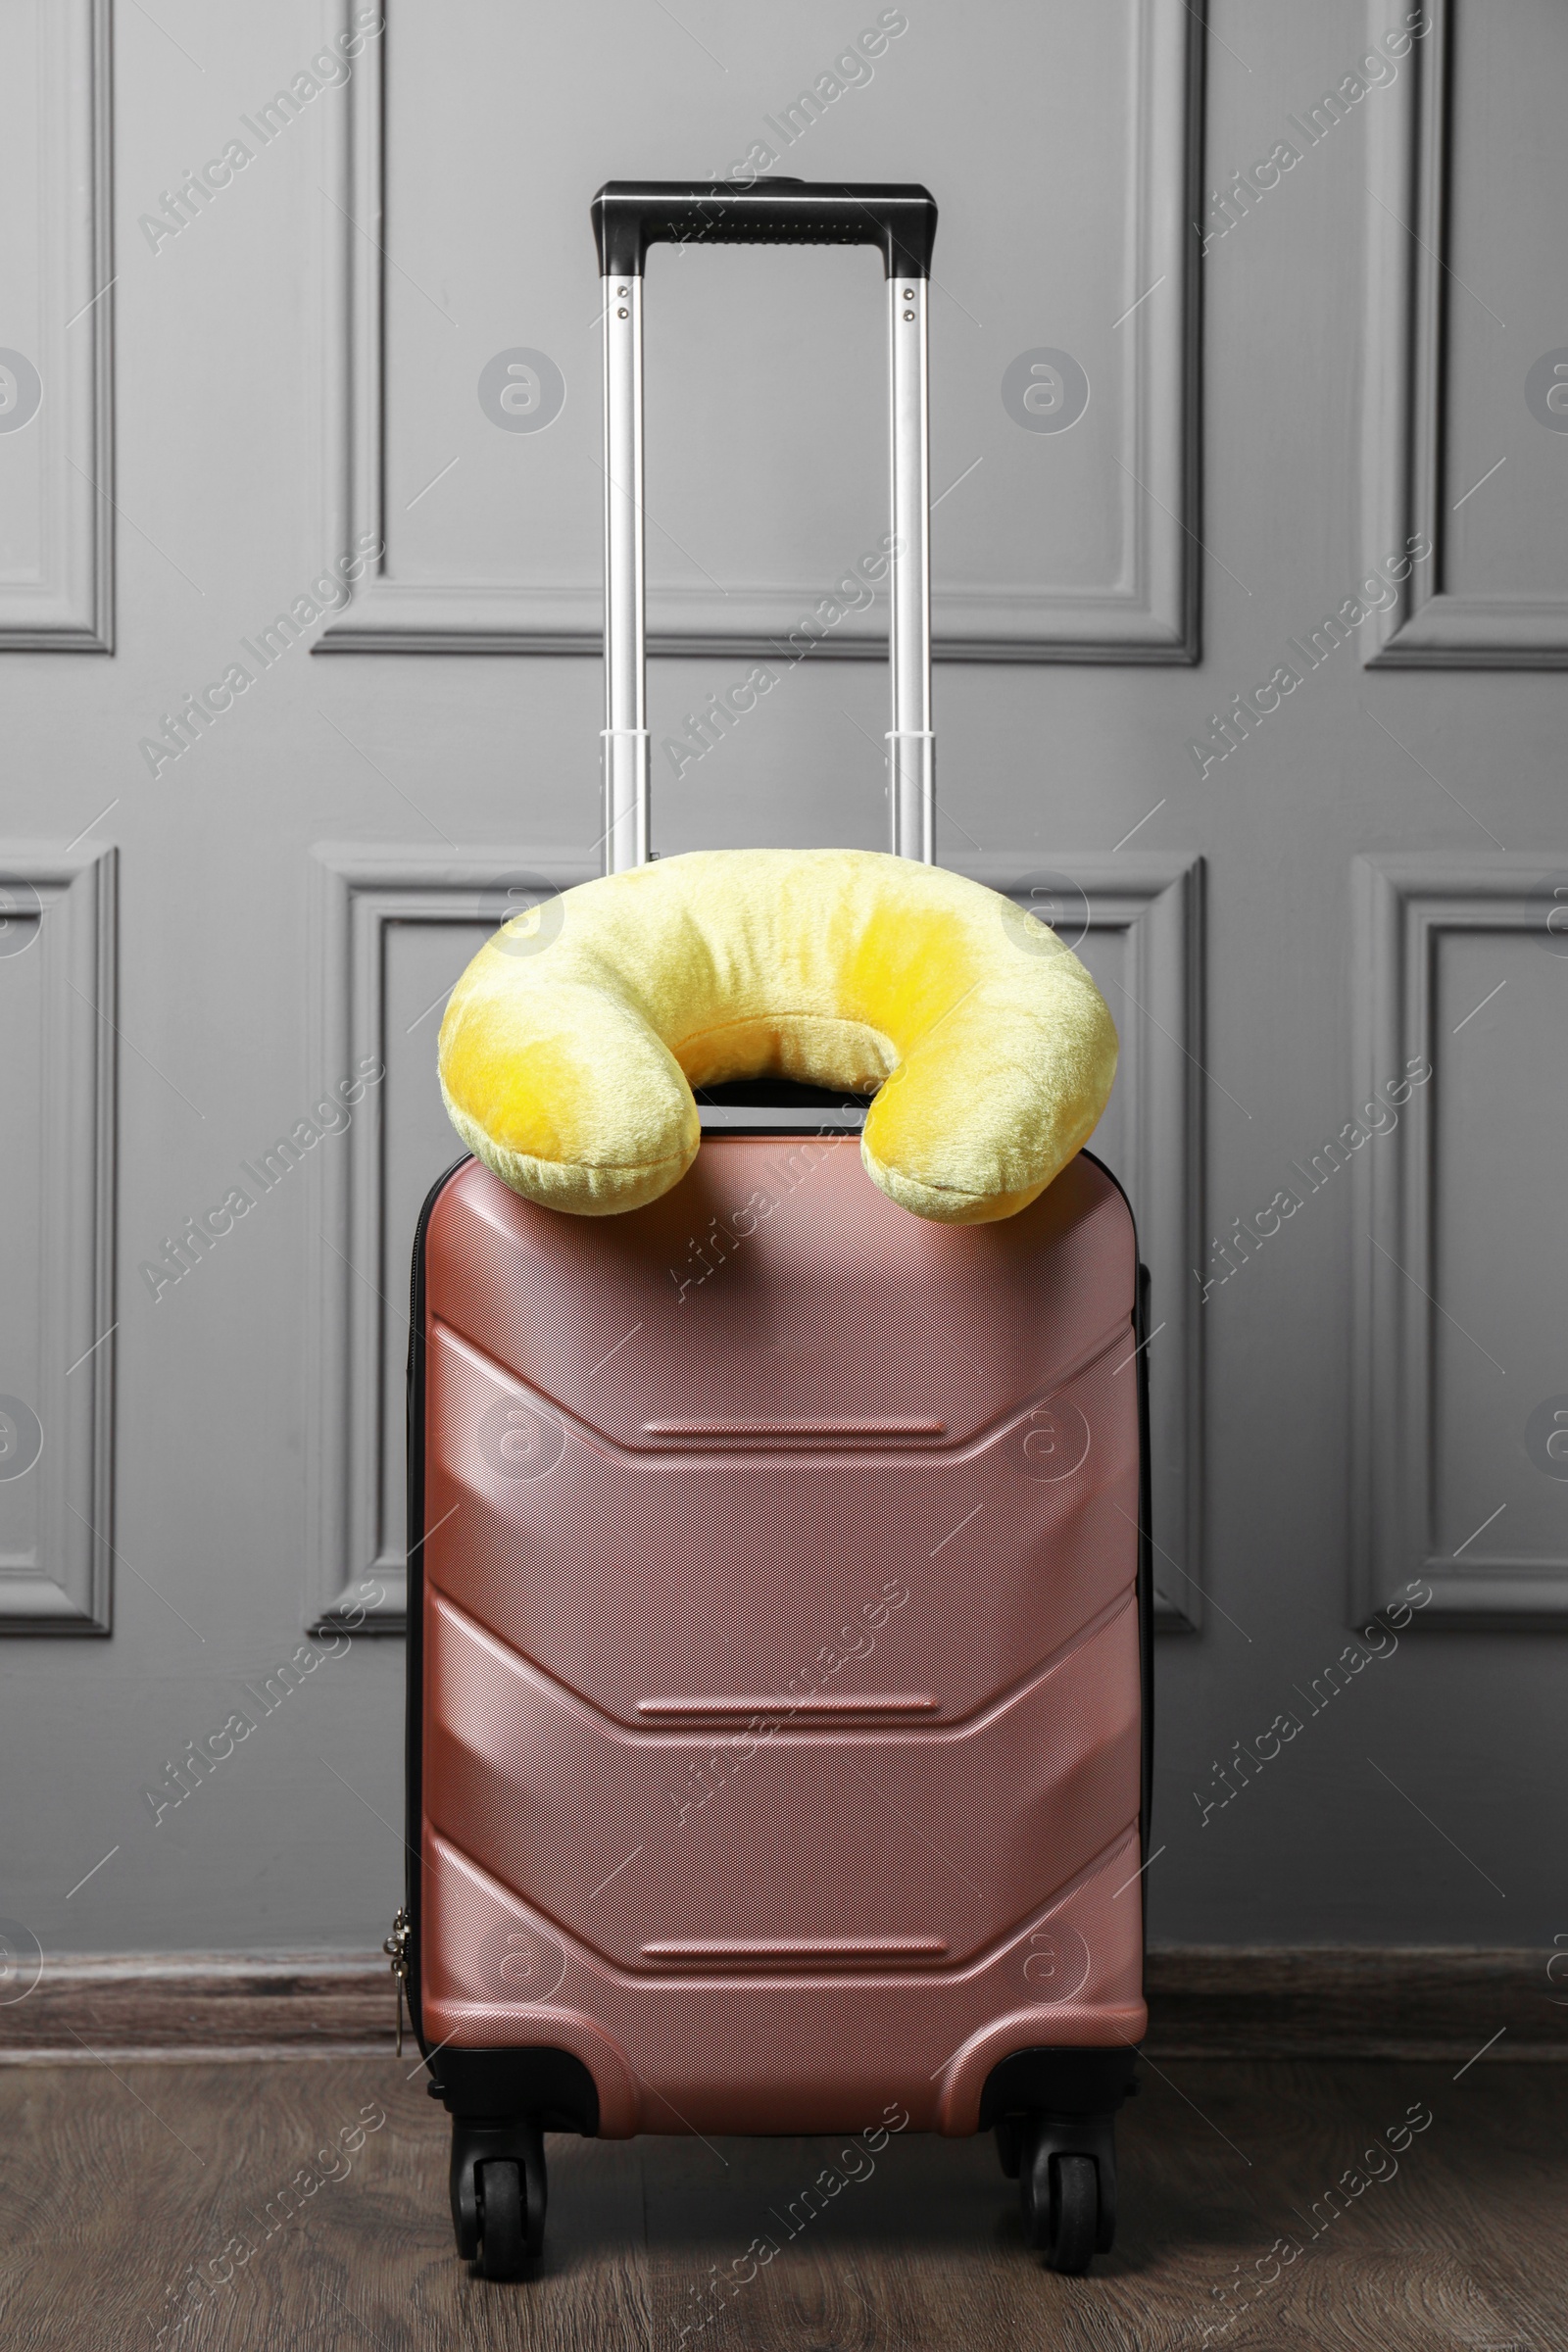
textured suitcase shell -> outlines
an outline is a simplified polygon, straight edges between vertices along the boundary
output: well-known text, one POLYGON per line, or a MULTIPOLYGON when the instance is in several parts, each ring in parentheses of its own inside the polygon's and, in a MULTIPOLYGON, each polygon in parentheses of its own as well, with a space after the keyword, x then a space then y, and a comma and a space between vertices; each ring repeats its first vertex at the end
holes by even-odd
POLYGON ((593 2076, 601 2133, 855 2130, 898 2101, 916 2128, 972 2132, 992 2069, 1029 2047, 1125 2049, 1144 2034, 1140 1868, 1148 1659, 1136 1235, 1123 1195, 1096 1160, 1081 1154, 1030 1209, 992 1226, 947 1228, 906 1216, 865 1178, 854 1135, 710 1134, 683 1184, 641 1212, 575 1220, 523 1201, 470 1160, 437 1186, 420 1226, 412 1394, 410 1844, 416 1847, 413 2010, 425 2048, 567 2051, 593 2076))

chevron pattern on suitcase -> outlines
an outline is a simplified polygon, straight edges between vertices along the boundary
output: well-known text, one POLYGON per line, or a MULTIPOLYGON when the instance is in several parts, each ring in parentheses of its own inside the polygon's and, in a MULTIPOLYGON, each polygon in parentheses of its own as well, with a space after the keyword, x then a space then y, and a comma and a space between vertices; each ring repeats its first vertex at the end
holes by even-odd
POLYGON ((482 2049, 544 2043, 581 2057, 599 2085, 602 2132, 856 2128, 896 2096, 918 2127, 973 2131, 986 2074, 1010 2051, 1040 2044, 1112 2046, 1141 2036, 1139 1450, 1133 1222, 1113 1181, 1082 1154, 1028 1211, 997 1225, 953 1229, 906 1217, 865 1179, 856 1137, 721 1133, 672 1195, 617 1220, 572 1220, 519 1200, 474 1162, 453 1175, 431 1212, 425 1246, 419 1982, 425 2040, 482 2049))

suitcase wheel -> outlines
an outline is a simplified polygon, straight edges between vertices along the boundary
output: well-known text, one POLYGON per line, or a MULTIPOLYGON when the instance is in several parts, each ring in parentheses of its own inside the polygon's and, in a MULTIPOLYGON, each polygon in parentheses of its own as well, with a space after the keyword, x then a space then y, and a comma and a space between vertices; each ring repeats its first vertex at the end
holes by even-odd
POLYGON ((547 2197, 547 2175, 541 2131, 534 2118, 478 2123, 461 2118, 454 2121, 451 2184, 453 2217, 459 2254, 478 2265, 480 2275, 493 2280, 520 2278, 542 2252, 547 2197))
POLYGON ((490 2160, 477 2168, 477 2198, 479 2232, 478 2263, 483 2276, 493 2279, 511 2279, 521 2274, 526 2254, 524 2228, 524 2168, 513 2160, 490 2160))
POLYGON ((1019 2182, 1025 2242, 1043 2251, 1047 2267, 1064 2276, 1081 2276, 1089 2271, 1095 2253, 1110 2251, 1115 2231, 1115 2165, 1112 2119, 1108 2116, 1074 2118, 1052 2114, 1017 2118, 1002 2150, 1004 2171, 1012 2154, 1019 2182))

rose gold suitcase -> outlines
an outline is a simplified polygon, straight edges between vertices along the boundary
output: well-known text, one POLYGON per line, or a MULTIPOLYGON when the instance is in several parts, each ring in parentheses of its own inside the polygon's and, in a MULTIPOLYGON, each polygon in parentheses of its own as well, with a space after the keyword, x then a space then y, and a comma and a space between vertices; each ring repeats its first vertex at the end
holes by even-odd
MULTIPOLYGON (((714 1091, 696 1166, 671 1194, 629 1215, 579 1220, 531 1204, 465 1158, 430 1193, 415 1246, 410 1380, 409 1887, 390 1949, 432 2078, 454 2118, 452 2204, 460 2251, 508 2277, 540 2252, 546 2196, 542 2132, 726 2133, 992 2130, 1021 2188, 1027 2236, 1056 2269, 1083 2270, 1114 2230, 1114 2125, 1144 2029, 1141 1894, 1152 1716, 1144 1312, 1133 1219, 1115 1180, 1084 1152, 1019 1216, 961 1229, 906 1214, 861 1170, 855 1102, 768 1080, 714 1091)), ((647 241, 866 236, 888 254, 894 388, 895 578, 894 846, 930 854, 923 292, 935 208, 923 191, 761 184, 756 190, 607 188, 594 205, 605 270, 609 476, 607 828, 612 868, 648 855, 638 516, 620 495, 640 480, 640 271, 647 241)))

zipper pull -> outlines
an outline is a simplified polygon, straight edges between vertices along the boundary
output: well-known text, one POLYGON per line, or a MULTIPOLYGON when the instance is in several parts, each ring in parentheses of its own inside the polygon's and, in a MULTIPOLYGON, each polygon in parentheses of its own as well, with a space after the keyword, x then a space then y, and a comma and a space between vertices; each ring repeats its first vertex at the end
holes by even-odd
POLYGON ((382 1949, 389 1959, 390 1969, 396 1981, 397 2019, 396 2034, 396 2055, 401 2057, 403 2050, 404 2013, 404 1995, 410 1965, 408 1948, 412 1931, 408 1913, 400 1907, 396 1915, 391 1934, 384 1939, 382 1949))

